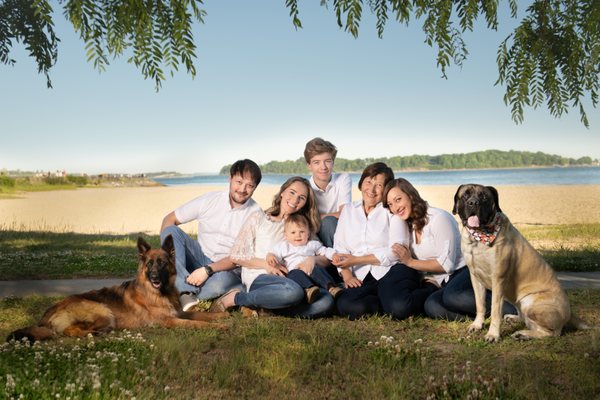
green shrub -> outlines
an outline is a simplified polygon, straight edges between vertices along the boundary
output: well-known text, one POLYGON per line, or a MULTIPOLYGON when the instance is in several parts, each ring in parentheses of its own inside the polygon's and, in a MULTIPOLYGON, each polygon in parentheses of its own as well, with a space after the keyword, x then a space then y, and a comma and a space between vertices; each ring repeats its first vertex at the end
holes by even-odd
POLYGON ((66 179, 64 177, 48 176, 46 177, 44 177, 44 182, 49 185, 61 185, 67 183, 66 179))
POLYGON ((8 176, 2 175, 0 175, 0 186, 4 187, 8 187, 13 188, 15 185, 15 179, 8 176))
POLYGON ((84 186, 88 184, 88 178, 85 176, 81 176, 67 175, 66 179, 67 179, 68 182, 75 184, 79 186, 84 186))

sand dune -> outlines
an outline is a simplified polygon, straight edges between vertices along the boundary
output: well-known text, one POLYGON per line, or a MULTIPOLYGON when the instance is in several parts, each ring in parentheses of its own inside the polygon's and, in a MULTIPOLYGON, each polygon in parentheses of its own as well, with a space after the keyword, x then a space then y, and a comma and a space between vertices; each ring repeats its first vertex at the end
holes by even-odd
MULTIPOLYGON (((17 199, 0 199, 0 229, 25 230, 42 230, 58 232, 97 233, 158 233, 163 217, 179 205, 209 191, 227 189, 223 186, 173 186, 167 187, 106 188, 28 193, 17 199)), ((569 185, 565 186, 498 186, 501 207, 516 225, 538 224, 543 225, 600 222, 600 185, 569 185)), ((451 211, 456 186, 421 186, 417 188, 423 197, 432 205, 451 211)), ((268 207, 279 186, 260 185, 253 198, 264 208, 268 207)), ((196 225, 192 223, 183 226, 187 232, 196 232, 196 225)), ((361 197, 356 187, 352 196, 355 200, 361 197)))

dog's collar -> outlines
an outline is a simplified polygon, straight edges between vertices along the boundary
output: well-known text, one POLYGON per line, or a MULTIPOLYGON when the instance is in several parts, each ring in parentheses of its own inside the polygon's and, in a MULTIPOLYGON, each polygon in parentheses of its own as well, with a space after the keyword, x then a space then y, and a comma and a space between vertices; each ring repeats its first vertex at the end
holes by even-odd
POLYGON ((487 246, 491 246, 496 239, 497 235, 501 228, 501 214, 497 212, 492 222, 492 223, 484 227, 475 229, 467 226, 466 228, 474 240, 481 242, 487 246))

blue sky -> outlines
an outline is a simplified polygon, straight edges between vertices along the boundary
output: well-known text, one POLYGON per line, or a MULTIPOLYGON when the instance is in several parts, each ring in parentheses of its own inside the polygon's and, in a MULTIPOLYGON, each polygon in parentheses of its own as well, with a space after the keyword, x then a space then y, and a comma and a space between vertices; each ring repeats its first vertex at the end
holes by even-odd
MULTIPOLYGON (((140 72, 124 58, 113 61, 105 73, 99 73, 86 61, 84 46, 55 4, 55 22, 60 41, 58 62, 51 72, 54 89, 46 89, 45 78, 20 47, 13 56, 18 61, 14 67, 0 65, 0 118, 1 122, 0 170, 65 170, 76 173, 179 171, 183 173, 214 172, 239 158, 250 158, 259 163, 300 158, 305 142, 318 135, 337 144, 339 158, 357 158, 420 154, 461 153, 489 149, 539 151, 575 158, 586 156, 600 159, 600 110, 587 106, 590 130, 580 123, 577 109, 557 120, 545 108, 526 111, 524 124, 516 125, 502 99, 504 88, 494 86, 497 77, 496 52, 500 42, 517 22, 501 17, 499 32, 490 31, 480 23, 473 32, 464 35, 470 54, 462 69, 450 67, 447 81, 436 66, 435 51, 423 43, 422 21, 415 21, 408 27, 389 21, 383 39, 377 38, 373 16, 365 9, 358 40, 337 27, 334 12, 318 5, 317 1, 301 2, 300 15, 304 28, 296 32, 283 2, 208 1, 205 24, 197 25, 194 32, 198 47, 197 75, 194 80, 182 70, 163 84, 163 88, 156 94, 153 82, 144 80, 140 72)), ((506 16, 507 2, 499 3, 506 16)))

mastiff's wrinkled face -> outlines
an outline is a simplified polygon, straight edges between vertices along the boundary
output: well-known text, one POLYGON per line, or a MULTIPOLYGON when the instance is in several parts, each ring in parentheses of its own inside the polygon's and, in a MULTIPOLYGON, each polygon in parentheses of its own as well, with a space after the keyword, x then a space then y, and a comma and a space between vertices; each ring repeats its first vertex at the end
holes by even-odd
POLYGON ((477 184, 464 184, 459 187, 454 197, 454 203, 453 214, 458 214, 464 226, 475 229, 484 227, 491 224, 497 212, 501 212, 498 200, 498 192, 493 186, 485 186, 477 184))

